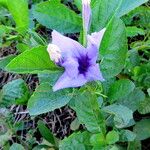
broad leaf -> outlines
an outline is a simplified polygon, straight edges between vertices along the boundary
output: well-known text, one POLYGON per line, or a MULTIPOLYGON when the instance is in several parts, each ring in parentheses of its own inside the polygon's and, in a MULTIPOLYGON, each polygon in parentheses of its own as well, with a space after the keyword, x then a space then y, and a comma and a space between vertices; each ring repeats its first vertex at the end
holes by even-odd
POLYGON ((23 81, 25 80, 19 79, 15 80, 14 80, 10 82, 3 86, 2 93, 2 99, 1 104, 7 106, 11 106, 13 104, 26 104, 26 102, 27 102, 30 95, 29 90, 25 82, 23 81))
POLYGON ((82 124, 85 124, 86 128, 91 132, 95 133, 97 132, 101 132, 103 129, 100 128, 103 126, 103 117, 101 116, 100 109, 98 103, 97 98, 96 96, 91 94, 90 92, 87 92, 85 93, 80 94, 76 97, 75 102, 75 108, 77 115, 77 116, 79 120, 82 124))
POLYGON ((34 16, 37 20, 40 23, 48 28, 57 30, 57 31, 65 33, 70 33, 79 32, 82 27, 82 22, 81 17, 79 17, 76 13, 69 9, 65 6, 64 5, 53 0, 52 1, 44 2, 36 5, 33 12, 34 16))
POLYGON ((73 133, 72 135, 67 138, 66 138, 60 142, 59 149, 60 150, 90 150, 93 148, 89 145, 90 133, 86 132, 81 132, 83 133, 79 132, 76 132, 78 133, 73 133))
POLYGON ((52 72, 58 71, 58 67, 56 67, 56 66, 50 59, 48 52, 46 51, 46 47, 40 46, 35 48, 34 48, 30 50, 27 50, 19 55, 8 64, 5 69, 8 71, 16 73, 24 74, 27 73, 31 73, 35 74, 37 73, 44 72, 45 70, 49 72, 49 71, 52 72))
POLYGON ((148 1, 149 0, 95 0, 95 2, 93 2, 92 9, 92 31, 98 31, 103 28, 107 26, 110 22, 112 18, 116 16, 119 17, 120 17, 126 14, 130 11, 134 9, 144 3, 148 1))
POLYGON ((135 86, 133 82, 127 79, 121 79, 123 80, 119 80, 115 82, 111 85, 109 90, 108 93, 108 98, 109 98, 111 102, 113 102, 119 99, 127 96, 134 90, 135 86))
POLYGON ((21 144, 16 143, 12 144, 12 145, 9 150, 25 150, 23 146, 21 144))
POLYGON ((135 111, 140 107, 140 104, 143 100, 144 102, 145 96, 144 92, 142 92, 139 88, 138 90, 137 88, 133 90, 130 94, 125 96, 125 97, 118 100, 117 101, 116 103, 119 104, 123 105, 129 108, 134 112, 135 111))
POLYGON ((103 108, 103 111, 114 116, 114 123, 117 128, 121 128, 125 127, 129 124, 130 120, 134 119, 133 118, 133 112, 128 108, 124 106, 120 105, 112 104, 114 105, 107 106, 103 108))
POLYGON ((127 41, 125 27, 123 23, 120 19, 115 18, 115 19, 112 20, 108 27, 106 31, 100 47, 100 58, 101 60, 100 67, 103 74, 104 78, 108 79, 113 77, 120 73, 124 66, 125 61, 127 52, 127 41))
POLYGON ((68 89, 64 90, 56 91, 58 92, 53 92, 52 88, 49 83, 43 83, 38 87, 31 97, 28 102, 28 107, 30 115, 37 115, 49 112, 50 111, 52 111, 65 105, 69 102, 72 97, 72 95, 69 91, 68 89))
POLYGON ((29 14, 28 5, 28 1, 26 0, 7 0, 7 6, 15 21, 18 29, 18 31, 23 32, 21 31, 25 32, 28 29, 29 25, 29 14))
POLYGON ((150 137, 150 119, 144 119, 136 123, 136 125, 134 127, 134 131, 136 134, 136 140, 144 140, 150 137))

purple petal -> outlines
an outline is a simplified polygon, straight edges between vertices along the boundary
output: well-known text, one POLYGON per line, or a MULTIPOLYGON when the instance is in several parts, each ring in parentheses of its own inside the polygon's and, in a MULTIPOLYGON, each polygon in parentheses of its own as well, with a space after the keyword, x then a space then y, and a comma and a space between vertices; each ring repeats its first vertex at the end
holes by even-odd
POLYGON ((56 83, 53 88, 53 91, 55 91, 66 88, 75 87, 79 87, 85 84, 87 81, 83 75, 79 75, 75 78, 71 78, 69 77, 67 72, 63 72, 65 73, 60 77, 56 83))
POLYGON ((70 57, 71 58, 68 58, 63 64, 62 62, 62 67, 66 68, 65 69, 66 74, 67 73, 69 77, 73 78, 77 76, 79 73, 78 69, 79 65, 77 61, 77 60, 74 59, 70 57))
POLYGON ((53 44, 57 45, 60 49, 62 53, 63 57, 67 57, 71 56, 76 57, 80 57, 78 56, 84 53, 86 53, 86 49, 79 43, 76 41, 62 35, 58 32, 54 30, 52 33, 52 44, 53 44))
POLYGON ((101 72, 100 71, 99 65, 97 64, 93 66, 91 66, 88 70, 88 71, 86 75, 87 80, 90 81, 96 80, 105 81, 105 79, 103 77, 101 72))
POLYGON ((82 0, 82 11, 83 25, 86 31, 87 32, 89 28, 90 23, 91 11, 90 4, 90 0, 82 0))
POLYGON ((88 38, 88 47, 90 47, 90 45, 96 45, 97 49, 99 49, 102 39, 106 30, 106 28, 102 29, 101 31, 92 33, 90 36, 89 34, 87 40, 88 38))
POLYGON ((87 51, 88 58, 90 59, 90 64, 96 64, 96 63, 98 56, 98 51, 97 46, 93 45, 90 45, 87 49, 88 53, 87 51))

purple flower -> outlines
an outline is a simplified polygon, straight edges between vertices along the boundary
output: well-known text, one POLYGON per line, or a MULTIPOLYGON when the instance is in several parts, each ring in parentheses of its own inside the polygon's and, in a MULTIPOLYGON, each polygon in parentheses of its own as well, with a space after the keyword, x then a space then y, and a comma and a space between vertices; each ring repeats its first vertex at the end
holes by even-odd
POLYGON ((85 32, 86 43, 87 47, 86 48, 76 41, 62 35, 56 31, 54 30, 52 33, 52 44, 49 44, 47 49, 49 53, 51 60, 55 61, 56 64, 60 66, 65 68, 65 70, 61 77, 60 77, 56 83, 53 88, 53 92, 64 88, 75 87, 79 87, 83 85, 88 82, 96 80, 104 81, 104 79, 101 72, 100 71, 99 64, 96 62, 98 58, 99 47, 102 39, 105 32, 105 29, 102 30, 98 32, 92 33, 91 35, 87 35, 88 30, 89 26, 91 12, 90 7, 90 0, 82 0, 82 4, 83 8, 82 12, 83 22, 83 29, 86 33, 85 32))

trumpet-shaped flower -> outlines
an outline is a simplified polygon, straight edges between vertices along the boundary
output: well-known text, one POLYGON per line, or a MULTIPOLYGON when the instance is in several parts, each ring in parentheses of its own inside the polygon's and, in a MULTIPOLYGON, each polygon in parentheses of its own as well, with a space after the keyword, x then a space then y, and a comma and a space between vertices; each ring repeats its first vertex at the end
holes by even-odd
MULTIPOLYGON (((51 59, 52 60, 58 65, 65 68, 65 70, 61 77, 60 77, 56 83, 53 88, 53 92, 64 88, 75 87, 79 87, 83 85, 88 82, 96 80, 104 81, 104 79, 100 70, 99 65, 97 62, 99 49, 100 44, 102 39, 105 32, 105 29, 102 30, 89 35, 86 34, 87 43, 87 47, 83 47, 81 44, 74 40, 70 38, 66 37, 54 30, 52 33, 52 43, 48 45, 47 49, 51 59)), ((88 31, 91 12, 90 7, 90 0, 82 0, 82 4, 83 8, 82 12, 83 18, 83 29, 84 27, 86 32, 88 31)))

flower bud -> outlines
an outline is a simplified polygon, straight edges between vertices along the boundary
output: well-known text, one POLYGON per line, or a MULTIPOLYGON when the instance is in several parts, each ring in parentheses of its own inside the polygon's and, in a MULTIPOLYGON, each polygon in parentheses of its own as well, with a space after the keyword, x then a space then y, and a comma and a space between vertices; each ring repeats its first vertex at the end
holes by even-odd
POLYGON ((61 58, 61 52, 60 48, 56 45, 52 44, 49 44, 47 48, 48 54, 49 52, 50 59, 56 63, 58 63, 61 58))

